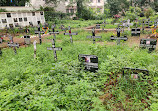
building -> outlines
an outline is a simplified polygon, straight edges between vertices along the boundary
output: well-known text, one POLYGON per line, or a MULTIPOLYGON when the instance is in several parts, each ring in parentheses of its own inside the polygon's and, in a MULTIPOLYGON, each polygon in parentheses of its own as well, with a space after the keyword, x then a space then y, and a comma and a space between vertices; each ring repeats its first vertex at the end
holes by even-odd
POLYGON ((32 25, 33 26, 37 26, 38 23, 44 24, 45 22, 44 13, 43 11, 31 12, 30 11, 28 12, 24 11, 26 12, 0 12, 0 29, 2 29, 6 27, 23 27, 32 25))

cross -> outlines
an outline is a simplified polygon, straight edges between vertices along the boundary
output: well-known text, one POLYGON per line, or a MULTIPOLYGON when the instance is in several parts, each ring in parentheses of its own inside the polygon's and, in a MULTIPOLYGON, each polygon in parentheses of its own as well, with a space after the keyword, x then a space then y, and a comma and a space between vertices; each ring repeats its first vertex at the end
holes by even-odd
POLYGON ((64 25, 61 25, 60 29, 63 31, 65 31, 66 34, 67 27, 66 29, 64 25))
POLYGON ((48 47, 47 50, 53 50, 54 54, 54 56, 55 62, 57 60, 57 56, 56 51, 62 51, 62 48, 58 47, 55 47, 55 41, 56 40, 52 39, 52 47, 48 47))
POLYGON ((86 55, 80 54, 78 57, 79 61, 82 62, 83 65, 85 65, 85 70, 92 72, 96 72, 98 69, 98 57, 94 55, 86 55))
POLYGON ((42 44, 42 40, 41 35, 42 34, 46 33, 44 31, 40 31, 40 25, 38 23, 38 27, 37 25, 38 29, 38 31, 34 31, 36 32, 34 33, 39 35, 40 46, 42 44))
POLYGON ((95 29, 93 27, 92 32, 92 36, 87 36, 87 38, 92 38, 93 40, 93 44, 95 44, 95 39, 97 38, 101 38, 101 36, 95 36, 95 29))
POLYGON ((132 28, 131 31, 131 36, 140 36, 141 31, 140 28, 132 28))
POLYGON ((117 32, 117 37, 111 36, 110 39, 113 40, 117 40, 117 45, 121 44, 120 43, 120 39, 121 40, 127 41, 128 40, 127 36, 121 37, 120 36, 121 28, 116 28, 117 32))
POLYGON ((34 48, 34 60, 36 57, 36 45, 37 41, 36 40, 33 42, 34 48))
POLYGON ((69 35, 70 37, 71 43, 73 43, 72 35, 78 35, 78 33, 72 33, 71 31, 71 27, 70 26, 68 27, 69 33, 64 33, 64 35, 69 35))
POLYGON ((8 44, 9 47, 13 47, 15 54, 17 54, 16 47, 19 48, 19 44, 17 43, 8 43, 8 44))
POLYGON ((56 33, 55 30, 56 25, 55 24, 51 26, 52 30, 53 31, 48 33, 51 35, 52 33, 54 36, 54 40, 56 40, 56 38, 55 34, 59 34, 58 30, 56 33))
POLYGON ((142 31, 144 31, 144 27, 145 21, 143 18, 142 23, 142 31))
POLYGON ((157 39, 141 39, 140 42, 140 48, 147 48, 149 51, 150 52, 156 49, 157 41, 157 39))
POLYGON ((123 23, 124 28, 125 27, 128 27, 128 30, 130 30, 130 26, 133 26, 133 23, 130 23, 130 19, 128 19, 126 23, 123 23))
POLYGON ((106 23, 105 19, 104 22, 101 24, 104 24, 104 26, 102 30, 104 30, 106 23))

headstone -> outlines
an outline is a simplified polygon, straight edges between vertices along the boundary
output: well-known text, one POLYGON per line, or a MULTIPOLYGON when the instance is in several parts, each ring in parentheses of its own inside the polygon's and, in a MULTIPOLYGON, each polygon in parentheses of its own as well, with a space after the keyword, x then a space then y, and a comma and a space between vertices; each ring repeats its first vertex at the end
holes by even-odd
POLYGON ((96 27, 96 29, 100 29, 100 24, 97 24, 96 27))
POLYGON ((84 66, 85 66, 85 70, 92 72, 96 72, 98 69, 98 57, 94 55, 86 55, 81 54, 78 56, 80 63, 81 61, 84 66))
POLYGON ((95 39, 97 38, 101 38, 101 36, 95 36, 95 29, 93 27, 92 32, 92 36, 87 36, 87 38, 92 38, 93 40, 93 44, 95 44, 95 39))
POLYGON ((145 69, 132 68, 128 68, 127 67, 123 68, 123 76, 126 77, 129 73, 130 75, 128 76, 131 76, 131 79, 136 79, 140 78, 140 77, 139 73, 143 73, 143 75, 147 75, 148 76, 149 75, 149 71, 145 69))
POLYGON ((140 42, 140 48, 147 48, 149 51, 150 52, 156 49, 157 41, 157 39, 141 39, 140 42))
POLYGON ((50 30, 49 34, 51 35, 52 33, 54 35, 54 40, 56 40, 56 38, 55 34, 59 34, 58 30, 56 33, 55 30, 56 25, 55 24, 51 26, 52 30, 52 32, 50 30))
POLYGON ((140 28, 132 28, 131 31, 131 36, 140 36, 141 30, 140 28))
POLYGON ((13 47, 13 49, 15 53, 16 54, 17 54, 16 47, 19 48, 19 44, 17 43, 8 43, 9 48, 10 47, 13 47))
POLYGON ((56 62, 57 58, 56 50, 57 51, 61 51, 63 49, 59 47, 55 47, 55 41, 56 40, 52 39, 52 47, 48 47, 47 50, 53 50, 54 54, 54 58, 56 62))
POLYGON ((24 38, 24 43, 27 45, 29 45, 31 42, 30 36, 29 35, 25 35, 24 38))
POLYGON ((71 31, 71 27, 69 25, 69 29, 68 27, 69 30, 69 33, 64 33, 64 35, 69 35, 70 36, 70 40, 72 44, 73 42, 72 35, 78 35, 78 33, 72 33, 71 31))

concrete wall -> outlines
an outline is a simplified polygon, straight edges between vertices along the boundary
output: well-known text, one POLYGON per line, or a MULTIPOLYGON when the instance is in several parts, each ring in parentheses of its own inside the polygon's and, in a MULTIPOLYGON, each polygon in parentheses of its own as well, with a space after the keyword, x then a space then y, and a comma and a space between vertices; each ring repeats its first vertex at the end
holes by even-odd
POLYGON ((29 11, 34 9, 31 7, 19 7, 13 6, 15 7, 11 7, 7 6, 9 7, 5 6, 7 7, 0 6, 0 9, 4 9, 8 11, 29 11))
POLYGON ((31 25, 32 22, 33 26, 37 26, 38 23, 36 22, 40 21, 41 24, 44 24, 45 23, 44 12, 1 12, 0 15, 0 29, 2 29, 6 27, 6 26, 8 27, 12 27, 12 26, 14 27, 19 26, 23 27, 31 25))

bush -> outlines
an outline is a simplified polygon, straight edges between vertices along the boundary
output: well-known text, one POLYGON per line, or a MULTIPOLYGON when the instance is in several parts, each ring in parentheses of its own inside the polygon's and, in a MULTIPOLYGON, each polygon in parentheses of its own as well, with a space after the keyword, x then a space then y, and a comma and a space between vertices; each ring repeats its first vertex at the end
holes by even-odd
POLYGON ((146 18, 148 18, 153 15, 154 15, 154 10, 151 8, 147 8, 149 9, 146 9, 144 14, 146 18))

